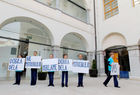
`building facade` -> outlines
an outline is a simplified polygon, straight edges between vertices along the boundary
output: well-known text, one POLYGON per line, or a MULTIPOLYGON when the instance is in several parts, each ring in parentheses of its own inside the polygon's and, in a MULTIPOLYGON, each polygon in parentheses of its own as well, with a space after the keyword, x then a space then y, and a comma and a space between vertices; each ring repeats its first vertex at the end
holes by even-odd
POLYGON ((139 47, 140 43, 139 44, 140 36, 139 38, 140 32, 140 27, 139 29, 140 22, 140 18, 139 20, 140 14, 140 0, 96 0, 96 8, 97 28, 97 37, 98 49, 98 68, 101 75, 104 73, 105 66, 106 60, 108 57, 108 52, 110 51, 114 51, 116 54, 119 62, 121 66, 121 71, 128 71, 130 76, 133 77, 140 77, 140 51, 139 47))
MULTIPOLYGON (((115 61, 120 63, 121 71, 127 71, 130 76, 136 77, 140 77, 140 53, 139 48, 140 40, 139 42, 140 27, 139 29, 140 21, 140 11, 139 13, 140 5, 140 0, 95 0, 95 5, 93 0, 0 0, 0 53, 0 79, 10 79, 14 78, 15 72, 9 72, 7 68, 8 68, 9 58, 13 57, 17 57, 18 54, 21 54, 25 56, 29 55, 32 56, 34 51, 38 51, 38 55, 42 56, 42 58, 48 58, 50 53, 56 56, 54 57, 62 58, 63 53, 67 53, 71 59, 77 59, 77 54, 81 53, 86 56, 83 58, 90 60, 91 64, 95 58, 96 42, 97 44, 97 63, 98 75, 101 76, 105 75, 107 72, 107 65, 106 65, 109 52, 114 51, 115 53, 115 61), (96 31, 94 30, 96 25, 96 31), (95 35, 97 38, 95 41, 95 35)), ((25 70, 22 75, 26 78, 30 78, 30 70, 25 70)))
MULTIPOLYGON (((17 57, 18 54, 21 54, 25 56, 29 55, 33 56, 33 51, 37 51, 39 55, 43 57, 41 58, 49 58, 49 54, 54 54, 55 57, 62 58, 63 53, 67 53, 71 59, 77 59, 77 55, 80 53, 84 54, 86 59, 92 60, 93 56, 94 48, 94 39, 93 34, 94 36, 93 17, 93 2, 91 1, 82 0, 84 1, 79 0, 75 1, 76 0, 0 0, 0 39, 0 74, 1 79, 5 79, 5 78, 9 79, 14 78, 14 72, 10 72, 7 70, 9 61, 9 58, 13 57, 17 57)), ((28 70, 25 70, 23 75, 26 77, 30 78, 30 70, 26 69, 28 70)))

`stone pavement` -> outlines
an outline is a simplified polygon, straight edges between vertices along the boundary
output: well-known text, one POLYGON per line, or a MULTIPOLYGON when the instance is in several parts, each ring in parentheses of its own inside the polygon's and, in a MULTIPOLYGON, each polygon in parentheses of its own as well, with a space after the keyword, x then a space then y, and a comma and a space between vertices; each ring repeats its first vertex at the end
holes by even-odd
POLYGON ((55 79, 55 87, 48 87, 48 80, 44 81, 38 81, 36 86, 29 86, 30 82, 29 80, 25 80, 21 81, 21 85, 19 86, 12 85, 13 83, 13 81, 0 81, 0 95, 140 95, 140 80, 125 79, 121 79, 120 78, 119 83, 121 87, 122 88, 114 88, 113 85, 113 80, 111 80, 107 88, 102 85, 102 83, 105 79, 105 77, 92 78, 88 77, 84 77, 84 88, 77 88, 77 78, 75 77, 71 77, 73 78, 69 78, 69 87, 67 88, 62 88, 60 84, 61 80, 59 79, 55 79))

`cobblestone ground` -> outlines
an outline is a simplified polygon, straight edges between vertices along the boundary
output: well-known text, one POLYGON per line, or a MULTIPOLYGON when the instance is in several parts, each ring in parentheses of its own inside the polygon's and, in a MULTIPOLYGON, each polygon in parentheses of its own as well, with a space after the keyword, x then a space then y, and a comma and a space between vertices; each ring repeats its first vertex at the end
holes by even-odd
POLYGON ((13 83, 13 81, 0 81, 0 95, 140 95, 140 80, 136 79, 135 80, 129 79, 121 79, 120 78, 119 83, 121 87, 122 88, 115 88, 113 87, 113 83, 112 79, 108 85, 108 87, 104 87, 102 84, 102 83, 105 79, 105 77, 101 77, 95 78, 84 77, 84 88, 77 88, 77 78, 75 77, 71 78, 69 78, 69 87, 67 88, 62 88, 60 84, 61 80, 59 79, 55 79, 55 87, 48 87, 48 80, 44 81, 38 81, 36 86, 30 86, 30 81, 28 80, 23 80, 21 81, 21 85, 19 86, 12 85, 13 83))

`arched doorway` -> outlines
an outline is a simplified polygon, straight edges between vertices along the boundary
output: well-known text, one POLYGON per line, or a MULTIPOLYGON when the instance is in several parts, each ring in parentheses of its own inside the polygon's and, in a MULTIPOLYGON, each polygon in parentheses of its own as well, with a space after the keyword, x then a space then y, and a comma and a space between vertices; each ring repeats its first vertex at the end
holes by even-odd
POLYGON ((103 46, 105 53, 104 59, 105 67, 105 72, 107 75, 108 71, 108 62, 109 54, 110 52, 114 52, 115 56, 114 58, 114 62, 118 62, 120 65, 120 77, 123 78, 129 78, 129 73, 128 73, 130 70, 129 58, 128 51, 126 46, 126 42, 125 38, 122 34, 116 33, 111 33, 113 34, 109 34, 108 37, 107 35, 103 41, 103 46))
POLYGON ((115 55, 113 59, 114 59, 114 62, 118 62, 120 65, 120 69, 121 73, 120 71, 120 77, 123 78, 128 78, 129 76, 128 75, 124 75, 124 73, 128 73, 130 70, 129 58, 128 54, 127 47, 123 46, 114 46, 109 48, 108 48, 105 50, 106 54, 105 58, 104 56, 105 64, 105 72, 107 75, 108 69, 108 63, 107 65, 108 61, 109 55, 110 52, 114 52, 114 56, 115 55))
MULTIPOLYGON (((0 51, 3 51, 3 55, 1 52, 0 57, 1 57, 0 66, 0 75, 1 79, 9 78, 8 79, 14 78, 14 72, 9 72, 7 68, 8 68, 9 58, 17 57, 18 54, 22 54, 25 58, 27 55, 31 56, 33 55, 33 51, 37 51, 39 56, 42 56, 43 58, 47 58, 51 52, 51 45, 53 37, 52 37, 51 33, 47 27, 41 23, 31 18, 25 17, 13 17, 15 18, 11 18, 3 22, 0 27, 0 41, 1 45, 0 46, 0 51)), ((27 70, 27 72, 25 68, 25 71, 23 72, 23 76, 25 79, 25 76, 30 78, 30 70, 27 70)))

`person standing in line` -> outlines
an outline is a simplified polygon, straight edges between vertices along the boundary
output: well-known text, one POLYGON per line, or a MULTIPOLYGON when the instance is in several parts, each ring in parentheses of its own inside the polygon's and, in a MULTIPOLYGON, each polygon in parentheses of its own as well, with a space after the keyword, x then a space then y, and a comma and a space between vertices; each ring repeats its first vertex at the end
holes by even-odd
MULTIPOLYGON (((68 87, 68 71, 62 71, 62 79, 61 86, 63 87, 65 87, 63 86, 68 87), (65 83, 64 85, 64 81, 65 79, 65 83)), ((66 59, 68 58, 68 55, 67 54, 63 54, 63 58, 66 59)))
MULTIPOLYGON (((18 71, 20 70, 16 71, 16 80, 14 84, 12 85, 20 85, 21 77, 21 75, 22 71, 18 71)), ((22 55, 18 55, 18 58, 23 58, 23 56, 22 55)))
MULTIPOLYGON (((49 85, 47 86, 53 86, 54 88, 54 82, 53 84, 54 80, 54 71, 50 71, 48 72, 49 78, 49 85)), ((49 58, 52 59, 54 58, 53 54, 50 54, 49 58)))
MULTIPOLYGON (((31 68, 31 84, 29 85, 33 86, 36 85, 37 77, 37 69, 35 68, 31 68)), ((33 55, 36 56, 37 56, 37 51, 34 51, 33 55)))
MULTIPOLYGON (((112 77, 111 72, 112 65, 114 62, 113 57, 114 59, 114 53, 112 51, 110 54, 110 58, 108 60, 108 75, 106 79, 103 83, 104 86, 107 87, 107 85, 112 77)), ((117 75, 113 75, 114 81, 114 87, 119 88, 121 87, 119 86, 118 85, 117 75)))
MULTIPOLYGON (((83 83, 83 79, 84 73, 78 73, 78 86, 76 87, 84 87, 83 83)), ((80 60, 83 60, 83 55, 81 54, 79 54, 78 57, 80 60)))

